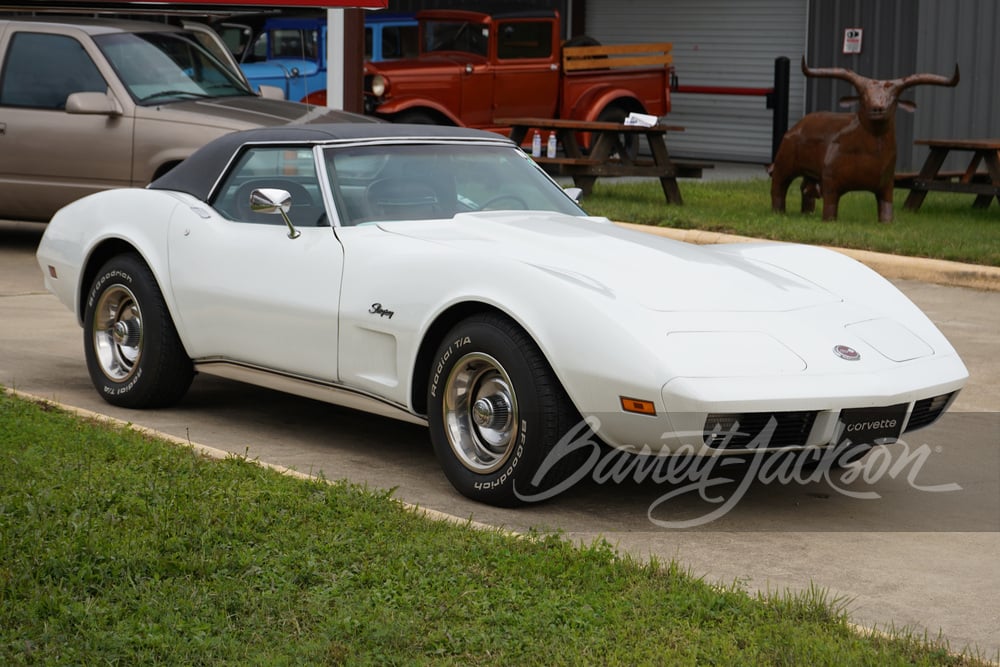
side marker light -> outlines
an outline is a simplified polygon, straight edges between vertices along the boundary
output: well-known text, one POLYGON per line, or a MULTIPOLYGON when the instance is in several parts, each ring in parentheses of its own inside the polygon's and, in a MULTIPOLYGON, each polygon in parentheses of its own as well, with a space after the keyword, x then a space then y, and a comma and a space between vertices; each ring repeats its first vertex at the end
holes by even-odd
POLYGON ((651 416, 656 416, 656 410, 655 405, 652 401, 648 401, 639 399, 621 396, 620 400, 623 411, 651 416))

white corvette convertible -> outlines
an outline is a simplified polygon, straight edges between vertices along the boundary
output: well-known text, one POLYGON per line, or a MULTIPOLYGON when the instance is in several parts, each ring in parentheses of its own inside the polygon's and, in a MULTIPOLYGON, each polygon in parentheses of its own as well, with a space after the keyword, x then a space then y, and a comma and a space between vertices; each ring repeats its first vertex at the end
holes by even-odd
POLYGON ((60 210, 48 226, 37 254, 48 288, 75 313, 83 327, 87 365, 96 388, 110 404, 136 408, 167 405, 182 398, 196 373, 219 375, 427 425, 443 470, 460 493, 485 502, 508 506, 553 484, 573 461, 571 437, 583 417, 606 445, 665 455, 694 447, 700 454, 825 449, 847 440, 867 446, 889 442, 940 417, 963 385, 968 371, 946 339, 920 311, 886 280, 837 252, 788 244, 749 244, 697 247, 623 229, 602 218, 591 218, 514 144, 492 133, 426 126, 344 124, 251 130, 218 138, 145 189, 118 189, 91 195, 60 210), (561 465, 551 466, 553 450, 566 454, 561 465))

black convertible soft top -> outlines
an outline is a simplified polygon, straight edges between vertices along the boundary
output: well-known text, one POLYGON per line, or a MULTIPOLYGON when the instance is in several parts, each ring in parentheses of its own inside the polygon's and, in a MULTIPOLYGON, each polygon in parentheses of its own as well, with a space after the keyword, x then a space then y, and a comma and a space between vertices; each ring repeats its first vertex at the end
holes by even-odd
POLYGON ((406 138, 503 140, 501 136, 491 132, 448 126, 395 124, 389 123, 355 123, 289 125, 247 130, 227 134, 203 146, 173 169, 149 184, 147 188, 185 192, 203 201, 207 201, 212 189, 223 171, 230 163, 234 155, 247 145, 272 143, 293 144, 310 144, 337 141, 377 140, 382 139, 390 140, 406 138))

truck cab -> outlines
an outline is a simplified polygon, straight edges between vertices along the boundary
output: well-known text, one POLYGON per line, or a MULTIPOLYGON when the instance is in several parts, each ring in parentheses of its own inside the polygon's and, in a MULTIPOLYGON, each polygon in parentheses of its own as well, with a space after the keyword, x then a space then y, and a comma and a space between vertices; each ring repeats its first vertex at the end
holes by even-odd
POLYGON ((325 16, 311 17, 274 17, 266 19, 259 34, 249 47, 240 65, 246 78, 254 85, 268 85, 283 89, 285 99, 307 103, 325 104, 327 80, 327 21, 325 16))
POLYGON ((489 14, 460 10, 428 10, 417 13, 420 47, 418 57, 365 64, 365 113, 394 122, 448 124, 508 132, 501 119, 528 118, 621 121, 631 112, 663 116, 669 111, 672 74, 670 44, 643 44, 603 48, 592 39, 590 45, 582 47, 562 43, 559 12, 547 10, 489 14))
POLYGON ((417 58, 366 64, 366 112, 399 121, 430 122, 488 128, 495 118, 527 115, 551 117, 558 111, 560 78, 559 57, 560 38, 558 14, 552 11, 526 12, 493 16, 476 12, 432 10, 418 13, 420 53, 417 58))
MULTIPOLYGON (((252 15, 227 19, 212 24, 232 52, 247 79, 255 86, 265 85, 280 89, 285 99, 320 105, 326 105, 328 40, 327 35, 328 20, 325 12, 304 12, 284 15, 252 15)), ((412 14, 383 14, 379 12, 367 15, 365 21, 365 59, 373 61, 415 56, 417 52, 417 21, 412 14)))

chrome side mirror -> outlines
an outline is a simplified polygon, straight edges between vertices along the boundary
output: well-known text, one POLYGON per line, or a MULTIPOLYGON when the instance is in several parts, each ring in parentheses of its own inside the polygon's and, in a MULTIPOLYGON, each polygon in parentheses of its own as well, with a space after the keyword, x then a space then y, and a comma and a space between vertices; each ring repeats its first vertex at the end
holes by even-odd
POLYGON ((300 237, 300 233, 293 225, 288 215, 292 202, 290 193, 285 190, 273 188, 260 188, 252 191, 250 195, 250 209, 254 212, 268 214, 280 214, 289 229, 288 238, 293 239, 300 237))

